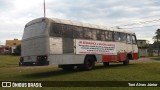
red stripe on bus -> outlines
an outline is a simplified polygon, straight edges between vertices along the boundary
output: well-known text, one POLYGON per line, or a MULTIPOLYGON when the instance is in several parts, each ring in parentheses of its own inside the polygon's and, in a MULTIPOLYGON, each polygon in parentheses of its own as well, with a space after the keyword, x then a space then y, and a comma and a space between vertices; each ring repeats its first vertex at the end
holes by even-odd
MULTIPOLYGON (((107 62, 118 61, 122 61, 126 60, 127 54, 128 53, 120 53, 117 55, 103 55, 102 58, 102 62, 107 62)), ((137 60, 139 57, 138 58, 138 53, 134 53, 132 54, 133 60, 137 60)))
POLYGON ((133 60, 137 60, 139 57, 138 53, 133 53, 133 60))
POLYGON ((122 61, 126 60, 126 58, 127 54, 125 53, 119 53, 118 56, 118 61, 122 61))
POLYGON ((117 60, 117 55, 103 55, 102 58, 102 62, 112 62, 113 60, 117 60))
POLYGON ((120 53, 117 55, 103 55, 102 60, 102 62, 107 62, 118 61, 122 61, 126 60, 126 53, 120 53))

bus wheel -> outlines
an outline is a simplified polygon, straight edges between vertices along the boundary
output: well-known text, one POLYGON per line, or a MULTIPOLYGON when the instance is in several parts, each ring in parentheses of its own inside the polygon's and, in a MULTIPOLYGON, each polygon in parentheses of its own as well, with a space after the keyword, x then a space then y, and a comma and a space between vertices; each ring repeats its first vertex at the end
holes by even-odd
POLYGON ((95 58, 92 56, 88 56, 85 58, 84 65, 84 69, 86 70, 90 70, 94 68, 95 64, 95 58))
POLYGON ((123 65, 128 65, 129 63, 129 58, 127 56, 125 61, 123 61, 123 65))
POLYGON ((61 68, 66 71, 69 71, 74 70, 74 65, 62 65, 61 68))
POLYGON ((105 67, 109 66, 109 62, 103 62, 103 64, 105 67))

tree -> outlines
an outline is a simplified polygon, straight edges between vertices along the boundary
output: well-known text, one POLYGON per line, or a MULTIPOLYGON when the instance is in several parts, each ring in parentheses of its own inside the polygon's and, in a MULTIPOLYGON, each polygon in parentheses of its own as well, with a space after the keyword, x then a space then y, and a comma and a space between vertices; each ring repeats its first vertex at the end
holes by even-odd
POLYGON ((17 55, 21 55, 21 45, 17 45, 19 46, 16 46, 15 53, 17 55))
POLYGON ((153 37, 154 41, 158 42, 159 40, 160 42, 160 29, 157 29, 155 33, 156 35, 153 37))
POLYGON ((152 38, 154 39, 154 43, 157 47, 158 51, 158 55, 159 57, 159 53, 160 41, 160 29, 157 29, 155 33, 156 35, 152 38))

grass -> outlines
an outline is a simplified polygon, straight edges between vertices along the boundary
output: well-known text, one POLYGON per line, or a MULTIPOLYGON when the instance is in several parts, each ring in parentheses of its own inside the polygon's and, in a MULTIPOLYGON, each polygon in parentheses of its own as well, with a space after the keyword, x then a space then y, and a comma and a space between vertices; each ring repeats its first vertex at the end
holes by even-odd
POLYGON ((144 64, 132 64, 128 66, 122 66, 121 64, 115 65, 110 66, 109 68, 105 68, 101 65, 96 66, 95 69, 96 70, 86 71, 77 70, 71 71, 64 71, 58 68, 54 67, 46 67, 42 68, 38 67, 17 67, 11 68, 13 67, 8 68, 4 67, 5 68, 0 68, 0 80, 6 80, 19 81, 23 80, 44 81, 140 81, 138 80, 145 81, 155 80, 154 81, 160 80, 160 70, 159 63, 146 63, 148 64, 142 63, 144 64))
POLYGON ((152 60, 159 60, 160 62, 160 57, 151 57, 152 60))
MULTIPOLYGON (((19 58, 18 56, 0 56, 0 81, 160 81, 160 63, 131 63, 131 64, 127 66, 123 66, 122 64, 112 64, 111 66, 106 68, 101 65, 96 65, 95 69, 90 71, 83 71, 79 70, 69 71, 64 71, 58 68, 53 66, 35 67, 20 67, 18 66, 19 58)), ((88 87, 80 88, 76 87, 76 88, 67 87, 65 88, 48 88, 49 90, 52 89, 58 89, 58 90, 62 89, 66 90, 70 89, 77 90, 83 90, 87 89, 96 90, 100 90, 107 89, 107 88, 103 87, 96 87, 98 88, 92 87, 88 87)), ((143 89, 147 90, 149 88, 142 88, 124 87, 120 87, 117 89, 122 90, 120 89, 126 90, 130 90, 134 89, 136 90, 143 89)), ((107 87, 111 90, 114 90, 118 88, 116 87, 107 87)), ((18 90, 22 88, 7 88, 13 90, 11 89, 18 90)), ((35 90, 37 88, 30 88, 31 90, 35 90)), ((151 88, 154 90, 158 89, 160 88, 151 88)), ((42 90, 47 88, 40 88, 42 90)), ((0 89, 3 90, 4 88, 0 89)))
POLYGON ((12 67, 10 68, 14 67, 18 67, 19 57, 17 56, 12 56, 4 55, 0 55, 0 68, 5 68, 5 67, 9 68, 12 67))

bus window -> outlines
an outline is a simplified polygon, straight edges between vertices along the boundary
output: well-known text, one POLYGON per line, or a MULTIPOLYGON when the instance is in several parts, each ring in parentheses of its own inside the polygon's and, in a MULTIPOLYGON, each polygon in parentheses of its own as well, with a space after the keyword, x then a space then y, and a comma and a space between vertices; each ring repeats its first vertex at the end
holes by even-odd
POLYGON ((87 39, 92 39, 92 30, 91 30, 88 28, 84 28, 84 38, 87 39))
POLYGON ((92 30, 92 38, 93 40, 97 40, 97 35, 96 37, 97 33, 96 30, 92 30))
POLYGON ((62 35, 62 30, 63 32, 61 25, 62 24, 59 24, 53 23, 51 27, 50 34, 50 36, 59 37, 63 36, 62 35))
POLYGON ((63 36, 66 38, 73 38, 73 31, 72 26, 68 25, 62 25, 63 29, 63 36))
POLYGON ((115 42, 116 41, 120 41, 121 37, 120 39, 120 33, 119 32, 115 32, 114 35, 115 42))
POLYGON ((132 42, 133 44, 137 44, 136 40, 136 36, 134 34, 132 37, 132 42))
POLYGON ((105 31, 103 30, 97 30, 97 40, 101 40, 104 41, 105 39, 105 31))
POLYGON ((105 40, 109 40, 109 32, 107 31, 105 31, 105 40))
POLYGON ((113 32, 110 31, 108 34, 108 38, 110 38, 108 40, 112 41, 113 39, 113 32))
POLYGON ((104 41, 105 41, 105 31, 101 30, 103 31, 99 31, 101 32, 101 40, 104 41))
POLYGON ((84 37, 83 35, 83 31, 82 27, 81 27, 76 26, 72 28, 74 29, 73 32, 74 38, 81 39, 85 38, 84 37))
POLYGON ((109 41, 113 40, 113 32, 109 31, 105 31, 105 37, 106 41, 109 41))
POLYGON ((97 34, 96 37, 97 35, 97 40, 101 40, 100 35, 100 30, 97 30, 97 34))
POLYGON ((127 37, 127 43, 130 44, 132 43, 131 37, 132 36, 128 34, 127 37))
POLYGON ((126 34, 124 33, 120 33, 120 41, 125 42, 126 42, 126 34))

